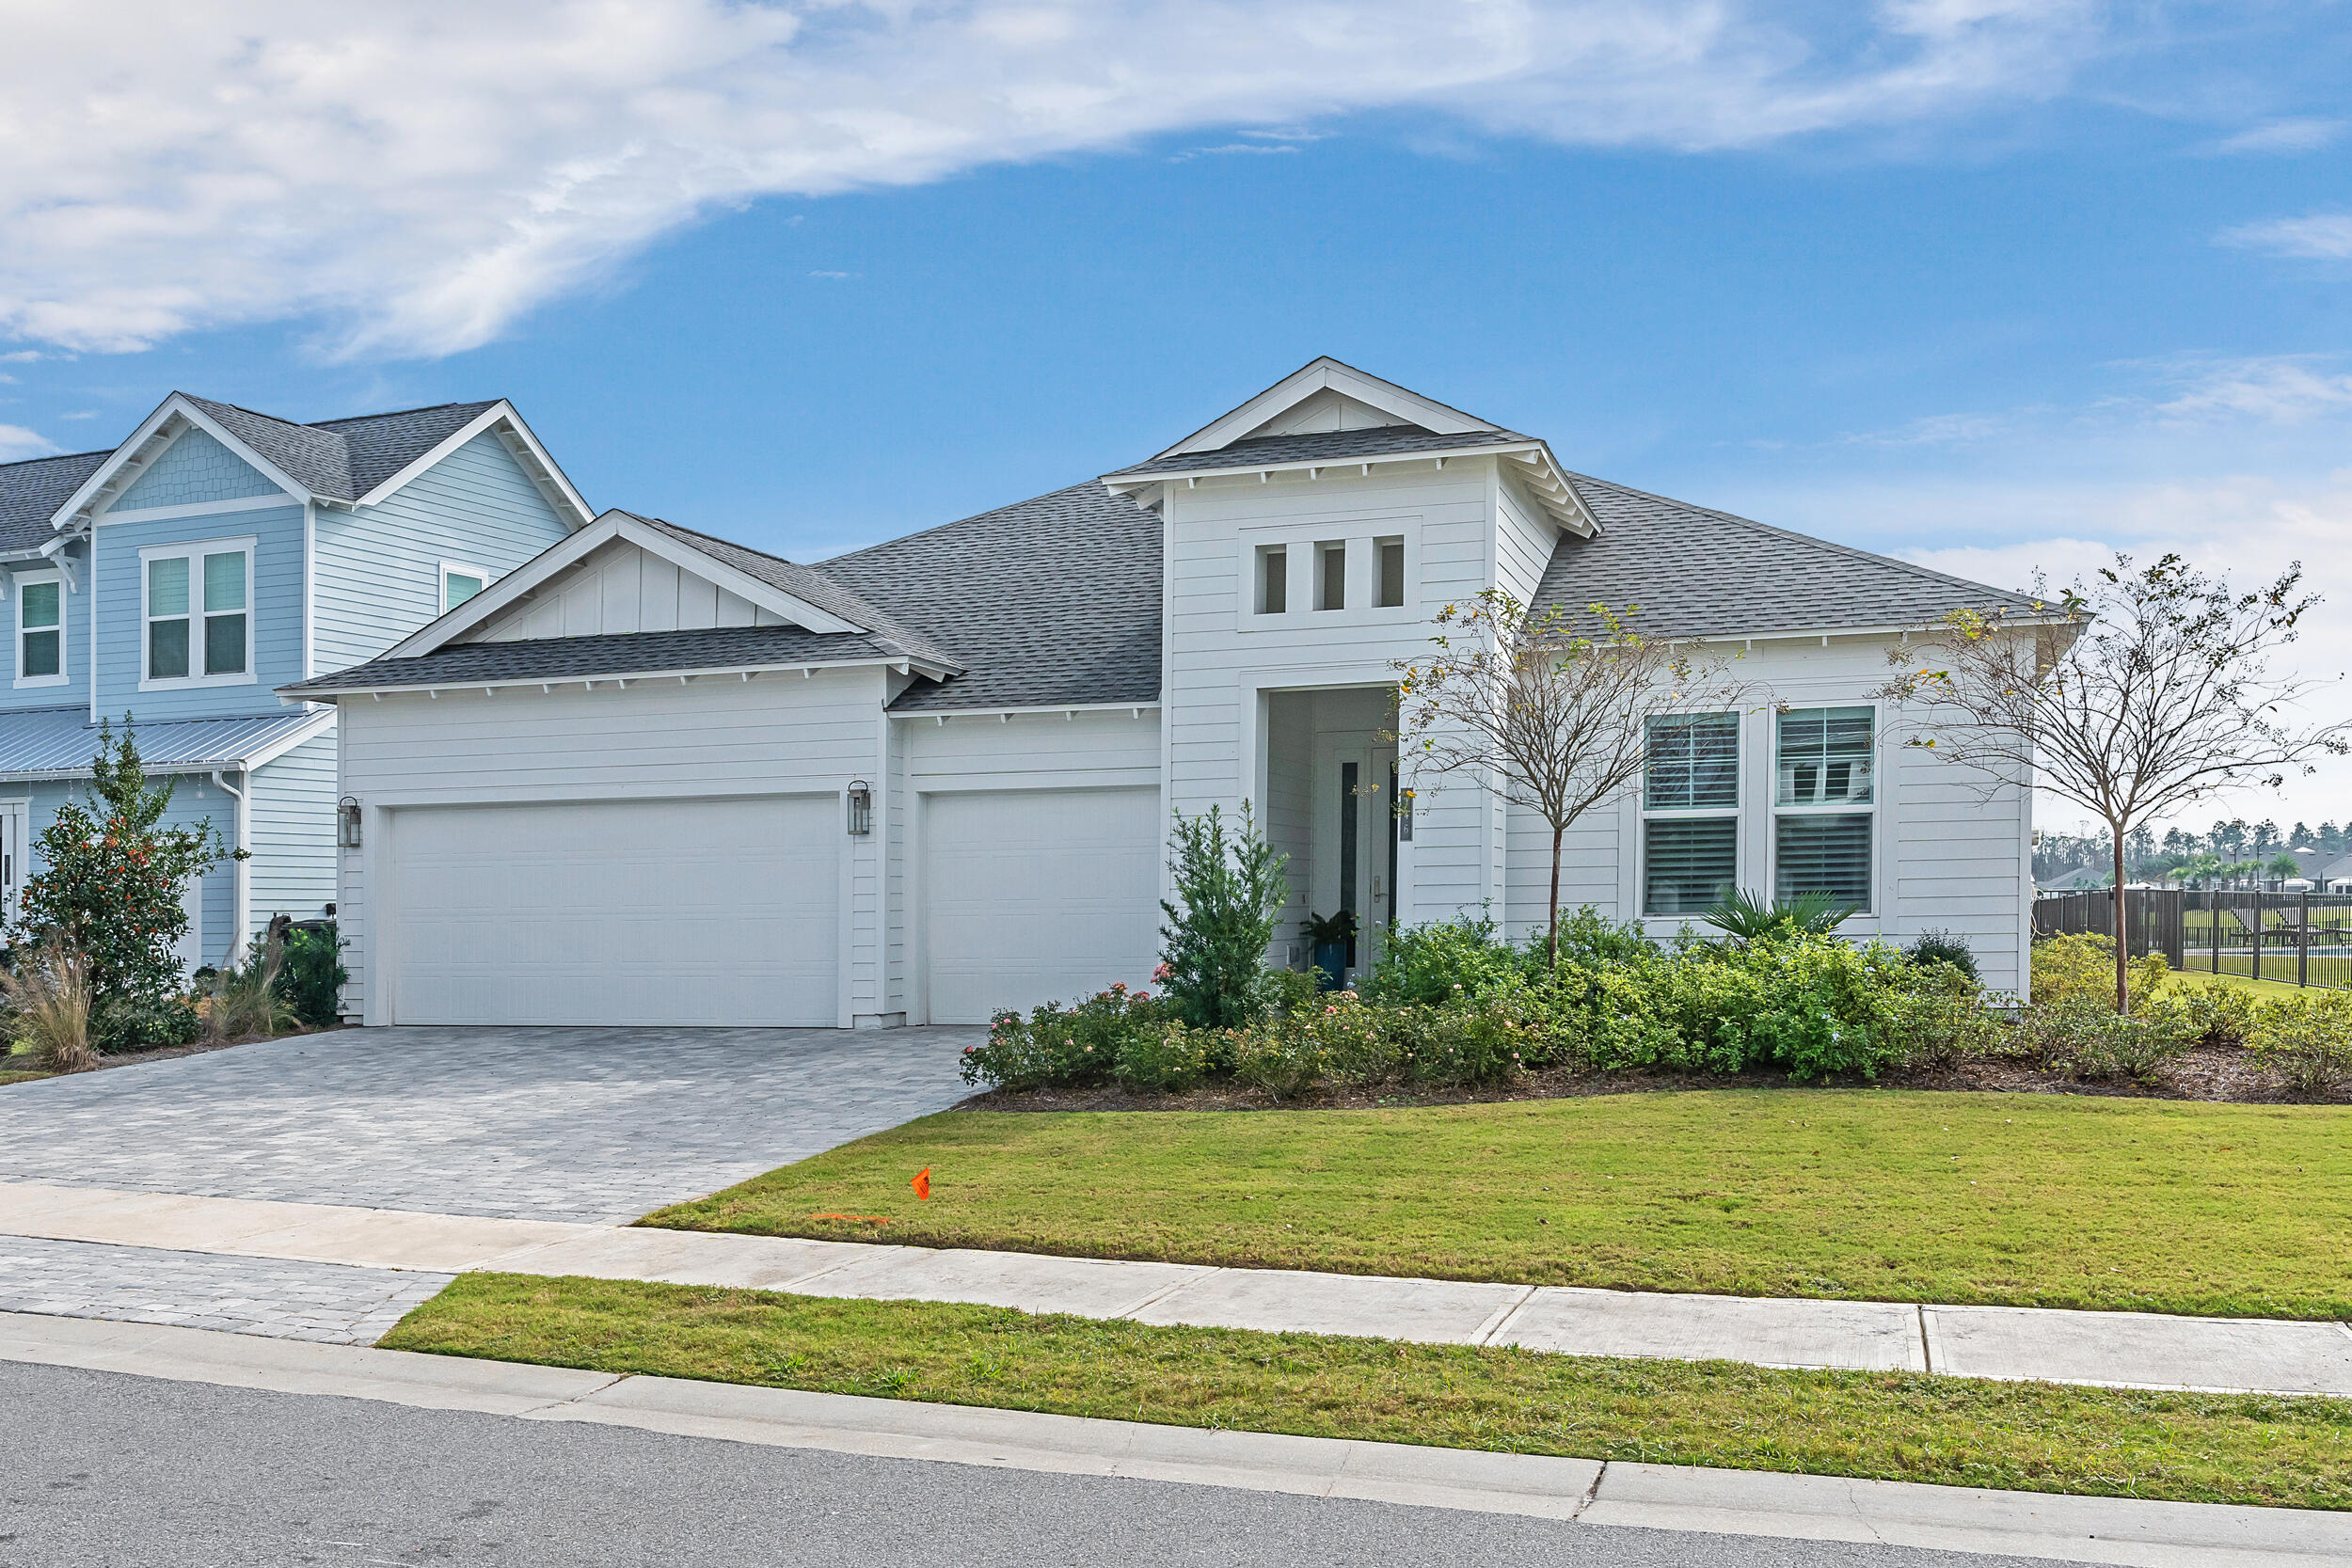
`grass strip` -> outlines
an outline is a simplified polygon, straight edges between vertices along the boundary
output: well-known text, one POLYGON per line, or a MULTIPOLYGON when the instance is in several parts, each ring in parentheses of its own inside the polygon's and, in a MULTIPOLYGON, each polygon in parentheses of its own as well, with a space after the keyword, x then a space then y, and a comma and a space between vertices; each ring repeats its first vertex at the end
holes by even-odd
POLYGON ((1441 1107, 1208 1113, 945 1113, 842 1147, 641 1222, 673 1227, 840 1239, 877 1235, 876 1226, 815 1214, 887 1215, 882 1240, 1069 1255, 1676 1291, 2331 1319, 2352 1312, 2352 1109, 1986 1093, 1778 1089, 1646 1093, 1441 1107), (929 1165, 932 1197, 917 1201, 907 1180, 929 1165))
POLYGON ((2106 1390, 1908 1374, 1772 1370, 1731 1363, 1603 1359, 1309 1335, 1154 1326, 946 1304, 833 1300, 762 1291, 469 1273, 406 1317, 382 1343, 395 1349, 594 1370, 1140 1421, 1470 1449, 2132 1497, 2335 1509, 2352 1508, 2352 1401, 2106 1390))
POLYGON ((0 1069, 0 1086, 20 1083, 42 1080, 53 1075, 47 1072, 39 1070, 0 1069))

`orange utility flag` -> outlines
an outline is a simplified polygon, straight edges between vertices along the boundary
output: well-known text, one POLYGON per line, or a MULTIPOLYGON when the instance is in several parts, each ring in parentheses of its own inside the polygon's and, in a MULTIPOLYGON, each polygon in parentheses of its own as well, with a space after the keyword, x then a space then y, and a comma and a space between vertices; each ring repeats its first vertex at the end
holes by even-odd
POLYGON ((930 1168, 927 1165, 912 1179, 911 1185, 919 1199, 928 1200, 930 1195, 930 1168))

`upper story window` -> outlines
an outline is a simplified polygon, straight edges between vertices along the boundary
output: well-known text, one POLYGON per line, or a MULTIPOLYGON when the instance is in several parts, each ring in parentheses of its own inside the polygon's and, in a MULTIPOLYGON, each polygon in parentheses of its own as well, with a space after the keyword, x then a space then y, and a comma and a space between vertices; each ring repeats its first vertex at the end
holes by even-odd
POLYGON ((1256 613, 1283 615, 1287 610, 1288 551, 1283 546, 1258 546, 1256 553, 1256 613))
POLYGON ((64 665, 63 589, 61 575, 56 571, 21 574, 17 578, 17 638, 15 685, 19 687, 62 684, 68 679, 64 665))
POLYGON ((1648 721, 1644 785, 1643 912, 1649 915, 1685 914, 1706 909, 1738 880, 1739 717, 1735 712, 1663 716, 1648 721))
POLYGON ((1343 610, 1346 604, 1345 584, 1348 548, 1345 541, 1320 542, 1315 546, 1316 578, 1316 609, 1322 611, 1343 610))
POLYGON ((1872 843, 1875 816, 1873 772, 1874 710, 1869 705, 1790 710, 1779 715, 1774 802, 1774 894, 1781 900, 1819 891, 1857 911, 1867 911, 1871 903, 1872 843))
POLYGON ((481 593, 489 581, 488 573, 470 565, 444 562, 441 568, 442 592, 440 608, 443 612, 454 609, 481 593))
POLYGON ((1402 608, 1405 602, 1405 581, 1406 578, 1405 543, 1401 536, 1375 540, 1377 569, 1377 605, 1382 608, 1402 608))
POLYGON ((246 684, 253 681, 252 561, 254 541, 249 538, 141 548, 144 626, 142 687, 246 684))

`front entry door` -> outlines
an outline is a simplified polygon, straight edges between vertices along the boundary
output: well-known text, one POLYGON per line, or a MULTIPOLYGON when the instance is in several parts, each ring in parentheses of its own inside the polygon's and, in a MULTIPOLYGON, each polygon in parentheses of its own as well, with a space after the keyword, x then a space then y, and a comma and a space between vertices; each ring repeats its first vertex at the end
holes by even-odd
POLYGON ((1381 932, 1394 917, 1396 750, 1372 734, 1326 732, 1320 738, 1311 905, 1316 911, 1342 911, 1355 913, 1358 936, 1349 943, 1345 958, 1351 984, 1356 974, 1377 960, 1381 932))

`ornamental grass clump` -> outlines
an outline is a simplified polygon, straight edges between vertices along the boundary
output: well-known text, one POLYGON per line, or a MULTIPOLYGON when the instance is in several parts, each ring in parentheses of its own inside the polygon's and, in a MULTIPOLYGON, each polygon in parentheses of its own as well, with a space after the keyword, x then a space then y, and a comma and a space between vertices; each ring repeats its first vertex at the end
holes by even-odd
POLYGON ((13 967, 0 970, 0 993, 8 1006, 6 1024, 11 1044, 30 1053, 40 1069, 57 1074, 84 1071, 97 1065, 91 1032, 92 994, 87 958, 69 944, 54 940, 31 950, 20 950, 13 967))
POLYGON ((262 947, 240 965, 225 968, 215 977, 204 1006, 205 1033, 210 1039, 224 1042, 273 1035, 293 1029, 298 1022, 293 1007, 279 992, 278 983, 283 967, 285 949, 281 924, 273 922, 262 947))

